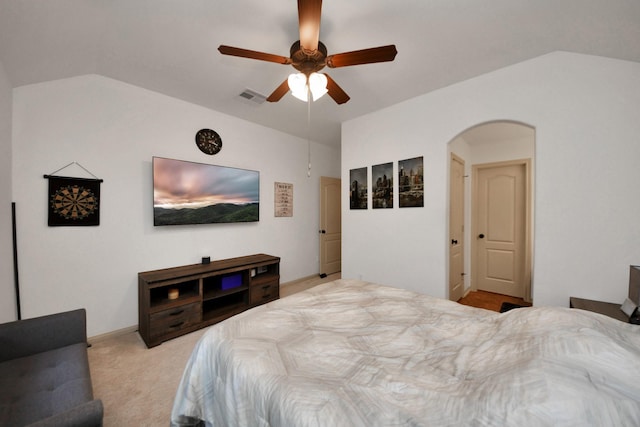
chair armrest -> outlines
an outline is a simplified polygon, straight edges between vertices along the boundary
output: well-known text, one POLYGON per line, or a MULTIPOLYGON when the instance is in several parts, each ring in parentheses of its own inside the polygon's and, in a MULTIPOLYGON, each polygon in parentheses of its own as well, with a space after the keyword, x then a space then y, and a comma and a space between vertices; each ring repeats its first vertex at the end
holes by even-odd
POLYGON ((28 427, 101 427, 103 424, 103 405, 100 399, 96 399, 83 404, 66 411, 28 425, 28 427))
POLYGON ((78 343, 86 343, 86 312, 84 308, 30 319, 16 321, 0 324, 0 362, 43 352, 78 343))

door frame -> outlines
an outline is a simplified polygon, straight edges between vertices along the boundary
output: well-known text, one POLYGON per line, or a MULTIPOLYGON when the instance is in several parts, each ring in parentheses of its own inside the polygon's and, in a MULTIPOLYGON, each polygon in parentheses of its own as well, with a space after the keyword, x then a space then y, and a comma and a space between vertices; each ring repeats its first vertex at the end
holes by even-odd
MULTIPOLYGON (((524 270, 523 274, 524 288, 524 301, 528 302, 532 302, 532 225, 532 169, 531 167, 532 161, 529 157, 525 159, 520 159, 472 165, 472 183, 471 236, 477 236, 479 231, 478 219, 477 216, 479 199, 478 201, 478 175, 480 170, 508 166, 524 166, 525 176, 525 216, 524 220, 525 224, 524 243, 524 270)), ((471 291, 477 291, 478 276, 478 248, 477 239, 471 237, 471 256, 472 270, 471 291)))
POLYGON ((466 164, 464 159, 453 152, 450 153, 449 174, 449 219, 448 250, 449 270, 448 299, 455 301, 459 299, 453 299, 452 290, 452 279, 451 274, 453 245, 451 241, 452 237, 452 221, 455 214, 462 215, 462 227, 459 238, 460 242, 459 250, 461 259, 460 261, 462 269, 460 280, 461 284, 461 290, 460 297, 464 297, 466 292, 465 273, 465 255, 466 250, 465 239, 467 233, 465 231, 465 209, 466 195, 465 180, 466 164), (454 184, 452 178, 453 164, 454 160, 462 165, 463 179, 462 184, 460 189, 462 201, 460 208, 462 212, 454 212, 453 207, 454 184))

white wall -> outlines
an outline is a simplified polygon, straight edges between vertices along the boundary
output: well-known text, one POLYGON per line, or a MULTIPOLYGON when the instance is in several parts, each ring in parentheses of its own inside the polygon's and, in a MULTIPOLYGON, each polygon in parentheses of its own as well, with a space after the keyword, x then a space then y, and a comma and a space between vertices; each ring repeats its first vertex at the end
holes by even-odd
MULTIPOLYGON (((195 263, 203 256, 211 256, 212 260, 265 252, 281 257, 281 283, 318 273, 319 179, 321 175, 339 177, 340 152, 322 145, 312 144, 312 177, 307 177, 308 143, 304 140, 133 86, 99 76, 90 75, 16 88, 14 92, 13 128, 13 190, 18 220, 20 269, 24 318, 80 307, 88 310, 88 335, 97 335, 137 324, 137 272, 195 263), (152 219, 152 155, 256 170, 260 171, 260 219, 258 223, 154 227, 152 219), (104 181, 101 188, 100 227, 47 227, 47 181, 42 177, 75 161, 104 181), (275 181, 294 183, 294 217, 275 219, 273 193, 275 181), (204 127, 215 129, 223 138, 223 150, 215 156, 202 155, 194 143, 195 132, 204 127)), ((57 175, 90 177, 75 164, 57 175)))
POLYGON ((640 262, 640 200, 638 196, 640 145, 637 141, 640 129, 637 113, 640 109, 640 64, 572 53, 556 52, 460 83, 348 122, 343 125, 342 156, 343 195, 343 277, 357 277, 416 290, 440 297, 446 296, 448 266, 446 256, 448 204, 447 199, 448 162, 447 143, 462 131, 480 123, 503 120, 527 123, 536 129, 535 247, 534 252, 533 297, 535 305, 567 306, 569 295, 618 302, 623 301, 627 293, 629 265, 640 262), (425 207, 405 209, 384 210, 349 211, 346 177, 350 169, 420 155, 425 156, 425 207))
POLYGON ((11 190, 11 128, 12 90, 5 72, 2 62, 0 62, 0 323, 15 320, 17 317, 14 286, 14 277, 12 241, 11 190))

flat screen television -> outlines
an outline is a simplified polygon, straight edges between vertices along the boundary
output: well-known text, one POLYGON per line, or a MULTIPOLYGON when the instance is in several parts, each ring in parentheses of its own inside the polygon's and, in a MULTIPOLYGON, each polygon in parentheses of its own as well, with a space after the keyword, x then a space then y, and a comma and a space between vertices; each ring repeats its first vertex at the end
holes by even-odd
POLYGON ((250 170, 158 157, 153 158, 154 226, 223 223, 254 222, 259 220, 259 172, 250 170))

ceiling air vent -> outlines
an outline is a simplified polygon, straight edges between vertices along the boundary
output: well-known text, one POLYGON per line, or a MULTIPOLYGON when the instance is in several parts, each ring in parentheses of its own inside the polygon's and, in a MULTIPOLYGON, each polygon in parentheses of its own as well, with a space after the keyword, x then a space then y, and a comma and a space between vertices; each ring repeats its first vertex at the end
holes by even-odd
POLYGON ((251 103, 261 104, 265 102, 267 97, 250 89, 245 89, 239 96, 244 99, 253 102, 251 103))

